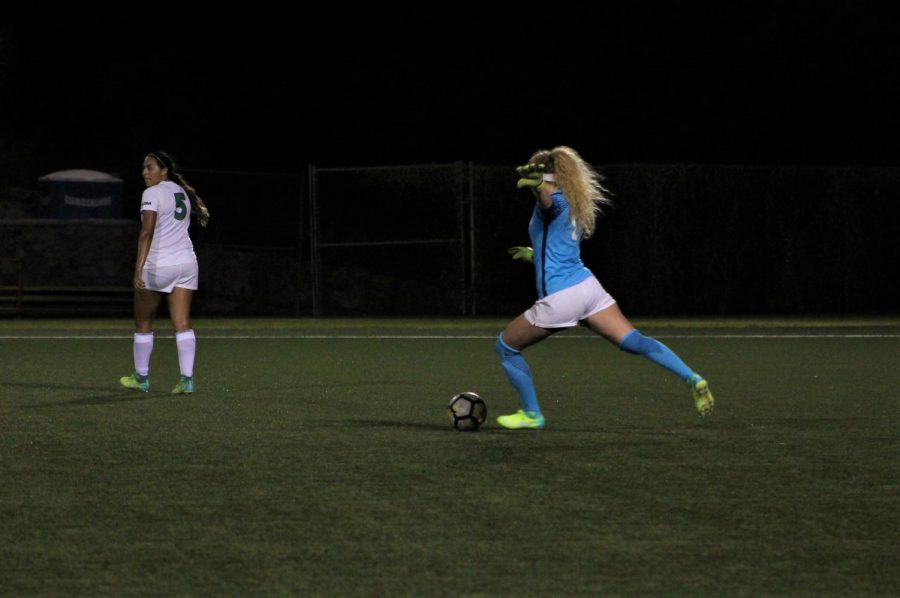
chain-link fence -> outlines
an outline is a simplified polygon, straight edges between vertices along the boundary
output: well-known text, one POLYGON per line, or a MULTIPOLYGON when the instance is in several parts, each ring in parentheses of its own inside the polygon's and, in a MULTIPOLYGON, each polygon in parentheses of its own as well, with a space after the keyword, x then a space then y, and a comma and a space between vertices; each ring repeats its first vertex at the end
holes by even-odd
MULTIPOLYGON (((359 168, 309 168, 301 173, 187 171, 188 178, 211 207, 210 228, 191 227, 202 273, 194 311, 199 315, 303 316, 394 315, 513 315, 527 308, 536 297, 532 267, 509 259, 508 247, 528 244, 527 225, 534 203, 529 191, 516 190, 514 168, 458 163, 359 168)), ((629 315, 764 315, 897 313, 900 296, 889 280, 896 270, 900 168, 670 165, 601 165, 614 202, 601 216, 595 236, 582 244, 583 259, 629 315)), ((20 256, 26 285, 129 284, 136 244, 137 222, 48 221, 0 219, 0 257, 20 256)), ((125 189, 126 214, 137 219, 139 190, 125 189)))

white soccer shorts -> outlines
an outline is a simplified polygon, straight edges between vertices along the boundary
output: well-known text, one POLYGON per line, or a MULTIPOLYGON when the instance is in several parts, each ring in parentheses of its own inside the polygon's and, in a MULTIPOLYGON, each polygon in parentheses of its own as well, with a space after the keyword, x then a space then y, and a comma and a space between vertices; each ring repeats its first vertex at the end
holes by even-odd
POLYGON ((194 262, 169 266, 157 266, 145 265, 142 275, 143 280, 148 290, 166 293, 171 293, 175 287, 197 290, 198 286, 198 262, 194 262))
POLYGON ((524 312, 524 316, 532 325, 549 329, 574 327, 582 320, 616 303, 612 296, 606 291, 593 275, 578 284, 554 293, 538 300, 531 308, 524 312))

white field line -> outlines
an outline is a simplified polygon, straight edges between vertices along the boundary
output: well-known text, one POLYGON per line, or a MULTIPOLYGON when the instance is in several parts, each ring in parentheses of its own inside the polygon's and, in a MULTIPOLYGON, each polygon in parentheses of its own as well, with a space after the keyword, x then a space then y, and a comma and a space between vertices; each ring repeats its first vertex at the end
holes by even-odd
MULTIPOLYGON (((314 339, 335 340, 339 339, 358 340, 454 340, 495 339, 497 335, 413 335, 357 334, 287 334, 257 335, 201 333, 197 336, 204 341, 217 340, 299 340, 314 339)), ((900 338, 900 334, 833 334, 829 333, 789 334, 751 334, 651 334, 654 338, 663 339, 841 339, 866 338, 900 338)), ((70 335, 0 335, 0 340, 131 340, 133 335, 89 335, 74 334, 70 335)), ((549 340, 604 340, 598 336, 559 334, 549 340)), ((157 339, 174 339, 174 334, 156 334, 157 339)))

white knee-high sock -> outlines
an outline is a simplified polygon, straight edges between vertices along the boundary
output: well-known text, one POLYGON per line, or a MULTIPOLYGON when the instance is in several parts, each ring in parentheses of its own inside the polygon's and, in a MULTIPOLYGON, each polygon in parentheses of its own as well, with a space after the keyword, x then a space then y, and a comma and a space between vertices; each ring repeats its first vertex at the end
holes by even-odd
POLYGON ((133 354, 135 372, 142 376, 147 376, 149 373, 150 360, 153 349, 154 341, 154 335, 152 331, 149 333, 134 333, 133 354))
POLYGON ((193 329, 187 330, 176 333, 176 343, 180 369, 181 375, 188 377, 192 377, 196 350, 196 338, 193 329))

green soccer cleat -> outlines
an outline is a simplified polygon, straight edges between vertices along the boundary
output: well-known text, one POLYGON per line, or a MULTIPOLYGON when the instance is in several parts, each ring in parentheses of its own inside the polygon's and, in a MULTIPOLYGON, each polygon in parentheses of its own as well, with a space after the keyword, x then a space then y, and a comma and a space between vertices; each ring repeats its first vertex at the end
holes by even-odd
POLYGON ((150 389, 149 376, 141 376, 135 372, 132 375, 126 376, 120 378, 120 384, 126 388, 138 390, 142 392, 149 392, 150 389))
POLYGON ((695 404, 697 410, 702 417, 708 415, 712 412, 714 404, 714 399, 713 395, 709 389, 707 381, 701 377, 697 376, 690 381, 692 394, 695 404))
POLYGON ((188 377, 182 375, 178 383, 171 392, 171 394, 192 394, 194 391, 193 381, 192 377, 188 377))
POLYGON ((527 412, 520 410, 513 414, 500 416, 496 420, 502 426, 509 429, 540 429, 544 427, 545 423, 545 419, 543 415, 532 412, 527 412))

